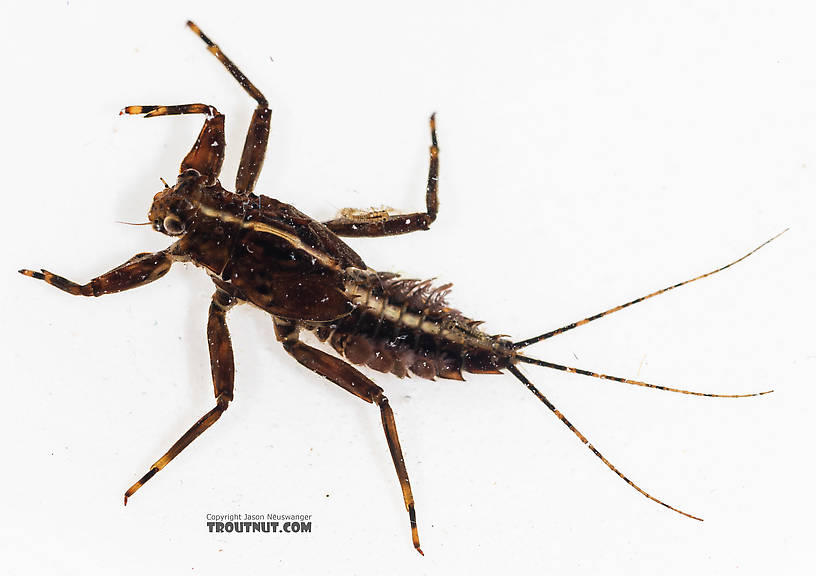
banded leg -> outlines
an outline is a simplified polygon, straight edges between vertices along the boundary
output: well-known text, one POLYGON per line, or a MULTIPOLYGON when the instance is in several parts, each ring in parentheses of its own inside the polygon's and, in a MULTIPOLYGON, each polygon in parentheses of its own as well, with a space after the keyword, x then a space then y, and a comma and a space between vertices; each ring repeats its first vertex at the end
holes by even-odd
POLYGON ((282 342, 285 350, 304 366, 319 374, 365 401, 377 405, 380 409, 383 428, 392 458, 402 490, 405 506, 409 516, 413 545, 420 554, 424 554, 420 548, 414 502, 409 480, 400 445, 393 413, 382 389, 356 369, 342 360, 300 342, 297 331, 291 327, 277 322, 275 327, 278 340, 282 342))
POLYGON ((195 169, 206 178, 206 184, 211 185, 217 181, 224 159, 225 145, 224 116, 215 107, 203 104, 198 103, 182 105, 162 106, 149 105, 145 106, 127 106, 119 114, 145 114, 146 118, 168 115, 199 114, 205 114, 207 118, 195 143, 181 164, 179 174, 184 173, 188 169, 195 169))
POLYGON ((42 280, 51 285, 72 295, 95 296, 123 291, 145 285, 161 277, 167 273, 175 259, 171 248, 155 253, 142 253, 138 254, 123 264, 93 279, 85 284, 78 284, 43 269, 38 272, 25 269, 18 270, 23 275, 42 280))
POLYGON ((127 490, 124 496, 124 504, 127 505, 128 500, 135 492, 178 455, 194 440, 219 419, 233 398, 234 384, 234 366, 232 345, 225 317, 227 311, 236 304, 237 301, 218 288, 213 296, 209 312, 207 334, 216 406, 201 418, 158 460, 152 465, 149 471, 127 490))
POLYGON ((269 136, 271 112, 266 99, 263 95, 222 51, 192 21, 188 21, 187 26, 202 39, 211 53, 218 59, 239 83, 249 95, 257 101, 258 105, 253 115, 248 131, 236 180, 236 192, 240 194, 250 194, 254 188, 264 161, 269 136))
POLYGON ((391 214, 386 211, 371 211, 367 212, 353 209, 346 209, 342 210, 339 217, 323 223, 338 236, 357 237, 378 237, 404 234, 420 230, 427 230, 435 220, 438 212, 438 186, 439 150, 437 140, 434 114, 430 118, 430 124, 432 143, 430 149, 429 171, 426 192, 426 212, 420 212, 408 214, 391 214))

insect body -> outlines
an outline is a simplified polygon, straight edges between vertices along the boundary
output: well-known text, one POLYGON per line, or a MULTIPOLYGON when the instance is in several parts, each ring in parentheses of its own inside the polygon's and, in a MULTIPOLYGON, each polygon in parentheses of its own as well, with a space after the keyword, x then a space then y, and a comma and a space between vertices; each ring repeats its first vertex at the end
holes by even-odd
POLYGON ((387 236, 427 229, 437 216, 438 149, 434 116, 430 117, 431 148, 425 212, 394 214, 387 210, 364 212, 347 209, 336 219, 320 223, 287 204, 253 192, 263 162, 268 139, 271 113, 265 97, 194 23, 187 23, 257 104, 247 136, 233 193, 223 189, 218 179, 224 156, 224 116, 210 105, 128 106, 121 113, 151 116, 204 114, 204 125, 193 147, 182 162, 177 182, 156 194, 149 212, 149 225, 178 241, 160 252, 138 254, 117 268, 81 285, 46 271, 19 270, 22 274, 42 280, 73 295, 98 296, 142 286, 166 274, 174 262, 191 262, 206 269, 215 285, 206 328, 216 405, 200 419, 125 493, 125 501, 220 417, 233 399, 234 362, 225 313, 237 304, 250 303, 273 316, 277 338, 296 361, 378 408, 408 514, 414 547, 421 552, 412 493, 392 411, 382 389, 351 365, 355 363, 403 377, 411 373, 423 378, 463 379, 462 373, 512 373, 615 473, 646 497, 681 514, 698 519, 647 494, 613 466, 520 371, 517 365, 525 363, 646 387, 702 396, 736 397, 766 394, 718 395, 668 388, 543 361, 521 354, 523 348, 675 288, 722 271, 749 256, 774 238, 725 266, 536 337, 517 342, 482 332, 478 322, 449 307, 445 299, 451 285, 434 287, 430 281, 414 280, 372 270, 339 236, 387 236), (303 330, 312 331, 349 362, 305 344, 298 337, 303 330))

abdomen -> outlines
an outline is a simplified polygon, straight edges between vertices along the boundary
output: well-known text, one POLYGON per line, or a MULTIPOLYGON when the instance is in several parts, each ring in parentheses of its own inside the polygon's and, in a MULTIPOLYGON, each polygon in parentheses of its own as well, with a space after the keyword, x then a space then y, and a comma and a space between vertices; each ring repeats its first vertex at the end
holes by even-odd
POLYGON ((449 307, 445 299, 450 285, 435 287, 428 281, 401 278, 394 274, 349 269, 350 277, 346 284, 346 293, 357 304, 351 314, 329 324, 306 324, 305 327, 313 331, 321 341, 327 342, 350 362, 404 377, 410 372, 427 379, 444 378, 462 380, 462 371, 474 373, 497 373, 511 362, 514 354, 510 342, 487 334, 478 329, 479 322, 469 319, 456 310, 449 307))

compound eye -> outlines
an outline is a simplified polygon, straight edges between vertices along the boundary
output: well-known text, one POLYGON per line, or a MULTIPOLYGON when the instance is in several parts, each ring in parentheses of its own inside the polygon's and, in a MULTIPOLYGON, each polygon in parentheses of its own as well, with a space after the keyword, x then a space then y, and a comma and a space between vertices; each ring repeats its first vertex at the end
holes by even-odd
POLYGON ((168 234, 173 235, 181 235, 184 231, 184 225, 178 217, 174 215, 168 215, 164 220, 162 225, 164 229, 168 234))

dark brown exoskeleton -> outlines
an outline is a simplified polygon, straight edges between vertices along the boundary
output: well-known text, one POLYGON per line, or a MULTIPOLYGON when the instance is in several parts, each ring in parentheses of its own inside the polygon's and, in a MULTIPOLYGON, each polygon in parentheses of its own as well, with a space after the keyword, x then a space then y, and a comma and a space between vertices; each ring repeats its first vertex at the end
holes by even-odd
POLYGON ((195 144, 181 164, 177 183, 156 194, 148 216, 155 230, 178 239, 172 246, 157 253, 140 253, 118 267, 82 285, 46 271, 19 270, 22 274, 42 280, 73 295, 98 296, 139 287, 165 275, 174 262, 191 262, 206 269, 216 286, 209 312, 207 334, 216 405, 199 420, 125 493, 125 501, 221 416, 233 398, 234 362, 225 313, 237 304, 250 303, 272 315, 278 340, 297 361, 363 400, 377 406, 409 516, 414 547, 421 553, 412 494, 392 411, 382 389, 350 364, 357 364, 404 377, 411 373, 424 378, 462 379, 462 373, 512 373, 618 476, 646 497, 681 514, 700 520, 649 495, 616 469, 517 368, 520 362, 631 384, 699 396, 742 397, 766 394, 718 395, 668 388, 547 362, 521 355, 523 348, 675 288, 720 272, 746 258, 771 240, 725 266, 536 337, 515 342, 480 331, 479 324, 448 306, 445 297, 451 285, 433 287, 430 281, 412 280, 370 269, 338 236, 387 236, 428 229, 437 216, 438 151, 434 117, 429 118, 432 138, 425 212, 409 214, 344 210, 338 219, 320 223, 287 204, 253 192, 266 152, 271 114, 266 98, 193 22, 187 24, 257 103, 243 150, 234 193, 223 189, 218 178, 225 154, 224 116, 210 105, 126 106, 122 114, 143 114, 147 117, 184 114, 203 114, 206 120, 195 144), (328 343, 349 362, 300 342, 299 332, 309 330, 328 343))

